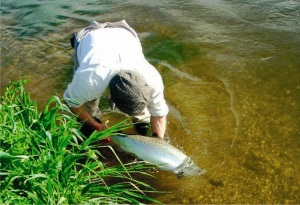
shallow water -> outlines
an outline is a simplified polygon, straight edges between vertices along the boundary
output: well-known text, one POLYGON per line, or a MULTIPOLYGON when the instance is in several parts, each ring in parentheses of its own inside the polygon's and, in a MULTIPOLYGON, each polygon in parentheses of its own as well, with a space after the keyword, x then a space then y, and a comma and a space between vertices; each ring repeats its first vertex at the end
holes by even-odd
MULTIPOLYGON (((169 192, 151 196, 164 203, 183 204, 216 203, 300 203, 300 166, 299 162, 300 154, 300 57, 300 2, 279 0, 267 1, 256 0, 248 1, 205 1, 139 1, 135 0, 121 1, 108 1, 86 0, 79 3, 74 0, 59 1, 17 0, 1 1, 1 94, 10 80, 27 79, 31 81, 26 87, 41 106, 54 94, 61 97, 72 75, 71 48, 69 44, 70 34, 88 24, 91 20, 104 21, 114 21, 125 19, 139 34, 147 58, 161 72, 165 85, 165 93, 170 109, 167 132, 172 144, 179 148, 194 159, 196 163, 207 171, 205 176, 185 177, 179 179, 167 172, 159 171, 153 174, 158 178, 143 179, 158 190, 169 192)), ((106 106, 103 101, 102 107, 106 106)))

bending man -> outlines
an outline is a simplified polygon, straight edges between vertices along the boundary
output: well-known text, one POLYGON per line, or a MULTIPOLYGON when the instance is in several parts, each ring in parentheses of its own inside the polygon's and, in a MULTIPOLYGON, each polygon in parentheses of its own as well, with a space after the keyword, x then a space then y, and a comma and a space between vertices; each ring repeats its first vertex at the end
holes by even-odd
POLYGON ((64 94, 64 98, 73 113, 77 115, 79 120, 92 130, 102 131, 106 128, 96 119, 100 117, 100 111, 98 107, 99 99, 108 86, 109 87, 111 100, 119 110, 133 117, 134 121, 150 122, 152 133, 163 139, 166 128, 166 117, 168 110, 163 92, 164 88, 161 76, 155 68, 145 59, 139 39, 135 31, 124 21, 112 23, 107 22, 102 24, 94 21, 87 27, 81 30, 72 37, 71 43, 75 50, 74 61, 74 74, 72 82, 69 84, 64 94))

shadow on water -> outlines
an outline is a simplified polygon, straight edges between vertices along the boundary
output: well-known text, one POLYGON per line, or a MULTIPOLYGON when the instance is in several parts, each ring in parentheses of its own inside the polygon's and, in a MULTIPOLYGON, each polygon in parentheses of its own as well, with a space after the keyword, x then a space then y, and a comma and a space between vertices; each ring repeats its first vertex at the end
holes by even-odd
MULTIPOLYGON (((29 0, 25 2, 9 0, 1 2, 1 93, 10 80, 27 79, 32 81, 26 86, 41 107, 54 94, 61 97, 72 75, 72 63, 70 57, 73 52, 69 44, 70 34, 88 24, 90 20, 113 21, 124 19, 136 30, 142 42, 145 55, 162 75, 165 85, 165 95, 170 108, 167 133, 172 144, 191 156, 200 167, 208 170, 205 176, 184 177, 180 179, 168 172, 152 170, 155 177, 142 179, 164 193, 151 195, 156 199, 168 204, 241 203, 300 203, 299 178, 300 141, 299 136, 300 95, 299 56, 299 15, 296 11, 300 8, 298 1, 276 1, 271 5, 263 1, 230 1, 198 1, 169 2, 155 1, 118 1, 114 2, 89 0, 84 1, 79 4, 72 0, 66 1, 41 1, 29 0)), ((123 115, 104 115, 103 120, 109 119, 113 123, 123 119, 123 115)), ((101 108, 108 108, 104 97, 101 101, 101 108)))

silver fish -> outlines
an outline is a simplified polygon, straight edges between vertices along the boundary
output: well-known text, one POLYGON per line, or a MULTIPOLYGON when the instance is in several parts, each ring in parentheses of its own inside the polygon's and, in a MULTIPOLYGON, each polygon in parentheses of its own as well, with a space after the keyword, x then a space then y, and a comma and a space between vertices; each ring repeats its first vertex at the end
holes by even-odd
POLYGON ((201 175, 206 171, 198 167, 190 157, 186 155, 181 151, 164 140, 158 138, 141 136, 142 135, 113 135, 115 136, 110 136, 110 140, 124 151, 131 154, 140 159, 151 164, 156 165, 163 170, 170 171, 178 176, 182 176, 201 175))

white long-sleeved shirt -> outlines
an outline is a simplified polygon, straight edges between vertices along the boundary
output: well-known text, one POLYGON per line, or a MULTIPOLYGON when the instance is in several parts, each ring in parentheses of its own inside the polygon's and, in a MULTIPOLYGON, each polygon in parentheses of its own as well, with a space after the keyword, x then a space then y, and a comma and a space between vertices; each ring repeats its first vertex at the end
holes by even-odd
MULTIPOLYGON (((76 108, 81 106, 87 102, 95 99, 99 99, 107 87, 110 81, 115 74, 122 70, 131 70, 140 73, 145 79, 151 89, 151 96, 147 108, 152 116, 166 116, 168 112, 168 107, 163 95, 164 88, 161 76, 155 68, 146 60, 142 51, 141 43, 136 35, 123 27, 109 27, 91 31, 80 40, 77 49, 77 55, 79 66, 75 73, 72 81, 68 86, 64 94, 64 98, 68 105, 76 108)), ((129 27, 125 21, 123 22, 129 27)))

